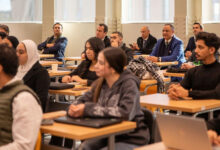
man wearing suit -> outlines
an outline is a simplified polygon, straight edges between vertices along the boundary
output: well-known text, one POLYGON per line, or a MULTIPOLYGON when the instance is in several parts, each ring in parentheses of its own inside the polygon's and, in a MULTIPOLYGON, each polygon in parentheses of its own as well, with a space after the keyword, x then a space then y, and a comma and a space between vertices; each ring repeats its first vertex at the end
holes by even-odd
MULTIPOLYGON (((198 33, 203 31, 203 26, 199 23, 195 22, 193 25, 193 32, 194 36, 190 37, 189 41, 188 42, 187 46, 185 50, 185 55, 187 59, 189 59, 193 52, 196 47, 195 42, 195 38, 198 33)), ((193 59, 192 57, 191 59, 193 59)))
POLYGON ((99 24, 99 26, 97 28, 96 33, 96 37, 102 40, 103 40, 105 47, 106 49, 106 47, 110 47, 111 45, 109 37, 107 35, 108 30, 108 26, 104 24, 99 24))
POLYGON ((66 37, 62 37, 63 26, 59 23, 55 23, 53 26, 53 30, 54 34, 53 36, 47 38, 47 40, 42 43, 38 45, 38 49, 41 50, 43 50, 43 54, 53 54, 55 55, 55 59, 57 59, 59 61, 63 61, 63 60, 65 49, 67 45, 67 39, 66 37))
POLYGON ((133 43, 132 49, 137 50, 139 50, 140 53, 145 54, 149 54, 151 53, 153 48, 157 41, 157 39, 150 34, 150 31, 148 27, 147 26, 143 26, 142 28, 141 26, 141 37, 140 37, 137 39, 137 43, 133 43))
POLYGON ((174 28, 172 24, 165 24, 162 32, 163 38, 158 40, 152 52, 149 57, 145 58, 154 62, 167 62, 178 61, 178 63, 177 67, 181 66, 181 64, 185 62, 184 52, 183 47, 183 43, 180 39, 175 36, 174 35, 174 28))

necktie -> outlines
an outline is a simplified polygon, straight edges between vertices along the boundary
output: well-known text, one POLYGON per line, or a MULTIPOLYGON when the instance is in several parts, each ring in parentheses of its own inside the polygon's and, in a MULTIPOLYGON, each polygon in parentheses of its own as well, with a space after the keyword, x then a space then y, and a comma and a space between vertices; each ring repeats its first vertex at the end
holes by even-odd
POLYGON ((144 40, 143 43, 143 48, 145 48, 147 44, 147 40, 144 40))
POLYGON ((167 40, 165 43, 166 48, 168 48, 168 46, 169 44, 167 40))

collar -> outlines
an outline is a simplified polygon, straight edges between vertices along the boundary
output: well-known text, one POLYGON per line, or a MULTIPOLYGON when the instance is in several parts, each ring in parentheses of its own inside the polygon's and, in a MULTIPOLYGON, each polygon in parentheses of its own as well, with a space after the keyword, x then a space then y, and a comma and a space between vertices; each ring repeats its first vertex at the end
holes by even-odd
POLYGON ((144 40, 148 40, 149 36, 144 39, 142 38, 144 40))
MULTIPOLYGON (((13 78, 9 81, 2 87, 4 87, 13 83, 14 83, 14 82, 19 80, 19 79, 15 77, 13 78)), ((2 89, 1 87, 0 90, 2 89)))

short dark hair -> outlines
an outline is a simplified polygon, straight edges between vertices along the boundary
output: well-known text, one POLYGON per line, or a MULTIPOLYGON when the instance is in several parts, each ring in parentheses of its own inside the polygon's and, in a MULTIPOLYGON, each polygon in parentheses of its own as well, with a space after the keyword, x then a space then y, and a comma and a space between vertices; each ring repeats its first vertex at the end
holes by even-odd
POLYGON ((4 32, 0 32, 0 37, 3 39, 8 35, 4 32))
POLYGON ((215 53, 216 53, 220 46, 220 38, 214 33, 203 32, 199 32, 197 36, 196 37, 196 41, 201 40, 203 40, 208 47, 214 47, 215 49, 215 53))
POLYGON ((111 47, 107 48, 102 51, 105 58, 110 66, 111 67, 118 73, 122 73, 127 63, 127 57, 125 53, 121 48, 120 48, 111 47))
POLYGON ((114 34, 118 34, 119 37, 123 38, 123 34, 121 32, 117 31, 111 33, 114 34))
POLYGON ((199 25, 201 30, 202 28, 203 30, 203 27, 200 23, 196 22, 192 25, 199 25))
POLYGON ((174 30, 175 29, 173 25, 169 23, 163 25, 166 26, 170 26, 170 27, 172 30, 173 32, 174 30))
POLYGON ((9 34, 9 27, 8 26, 4 24, 0 24, 0 29, 1 27, 4 31, 5 30, 6 33, 9 34))
POLYGON ((5 38, 9 40, 11 43, 14 49, 16 49, 19 43, 18 39, 14 36, 6 36, 5 38))
POLYGON ((60 25, 63 30, 63 27, 61 23, 57 22, 53 25, 53 29, 54 27, 54 26, 58 24, 59 25, 60 25))
POLYGON ((101 23, 100 25, 99 23, 99 26, 103 26, 104 28, 104 32, 107 33, 108 31, 108 26, 105 24, 101 23))
POLYGON ((2 65, 3 69, 4 72, 9 76, 14 77, 16 75, 18 68, 19 64, 17 54, 16 56, 16 52, 14 48, 10 48, 7 44, 0 44, 0 65, 2 65))

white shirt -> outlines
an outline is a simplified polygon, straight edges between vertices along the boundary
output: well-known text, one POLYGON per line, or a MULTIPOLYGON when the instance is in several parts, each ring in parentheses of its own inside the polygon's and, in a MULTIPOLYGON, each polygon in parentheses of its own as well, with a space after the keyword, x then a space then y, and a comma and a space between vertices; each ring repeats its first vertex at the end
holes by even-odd
MULTIPOLYGON (((42 118, 42 111, 40 106, 37 102, 33 95, 28 92, 25 91, 20 93, 14 98, 12 106, 13 110, 13 117, 12 130, 13 142, 6 145, 0 147, 0 150, 33 150, 35 146, 36 141, 40 127, 42 118)), ((9 84, 15 81, 15 79, 14 79, 8 82, 11 82, 6 84, 9 84)))

